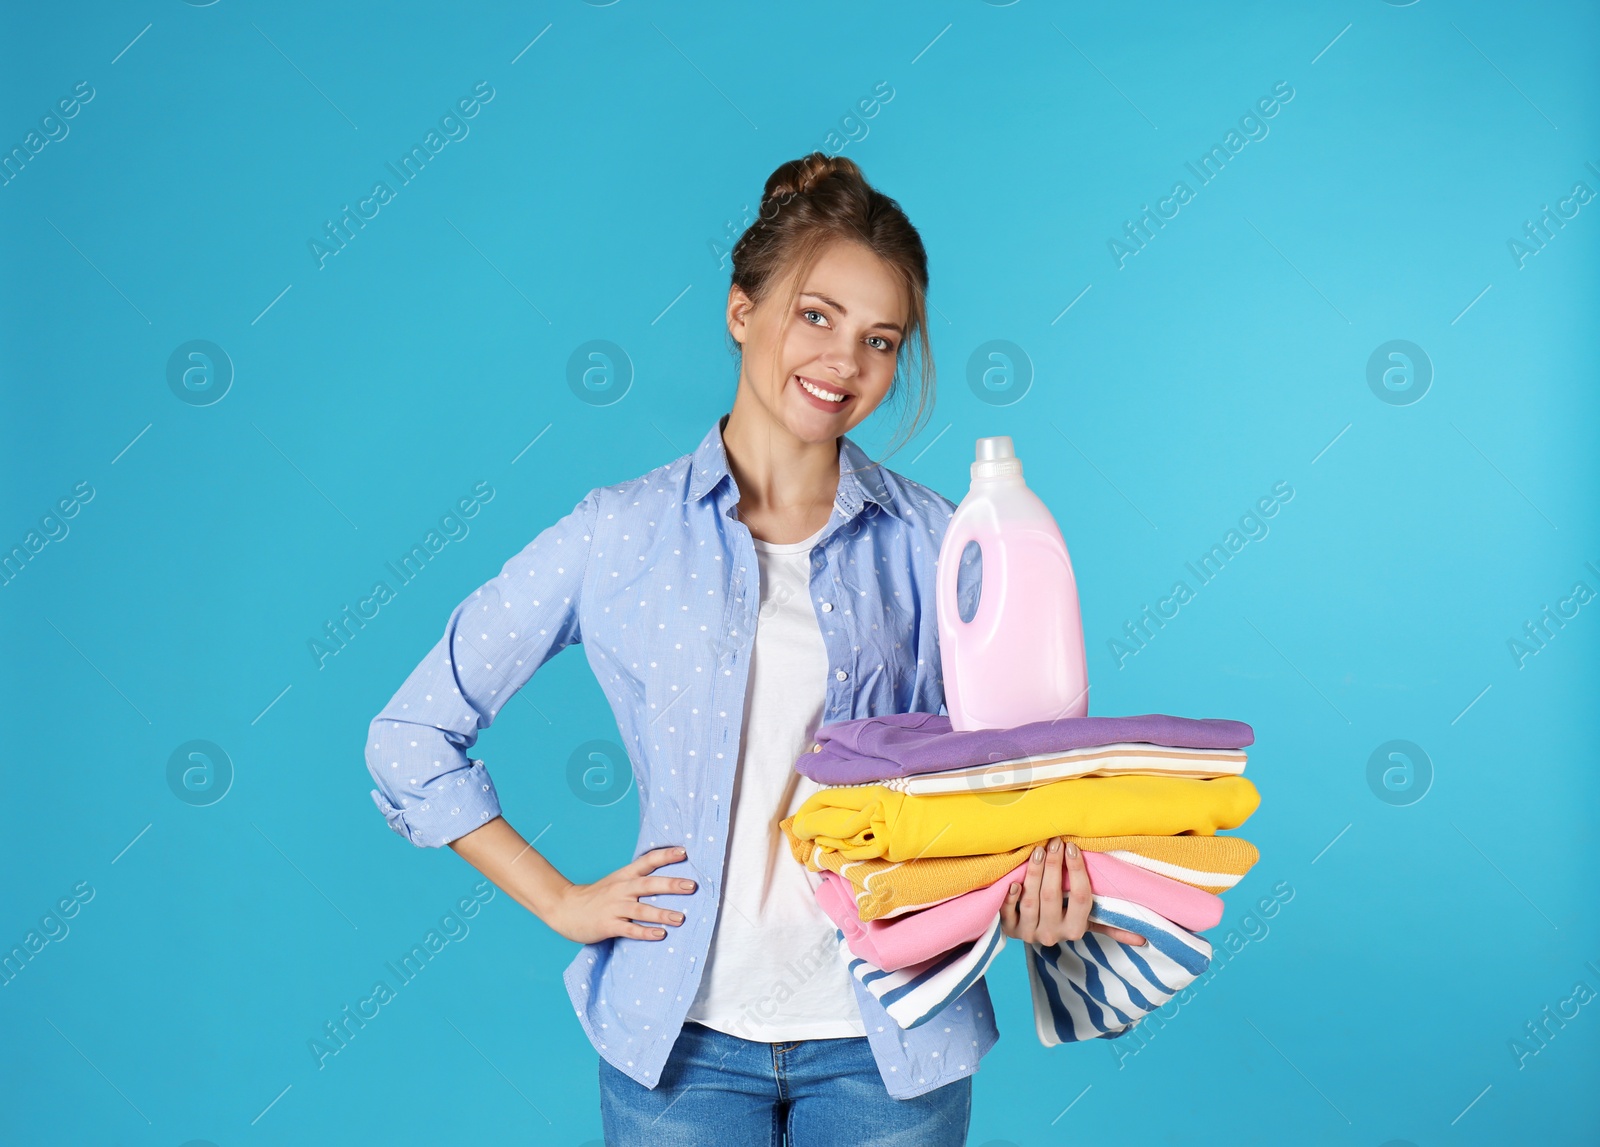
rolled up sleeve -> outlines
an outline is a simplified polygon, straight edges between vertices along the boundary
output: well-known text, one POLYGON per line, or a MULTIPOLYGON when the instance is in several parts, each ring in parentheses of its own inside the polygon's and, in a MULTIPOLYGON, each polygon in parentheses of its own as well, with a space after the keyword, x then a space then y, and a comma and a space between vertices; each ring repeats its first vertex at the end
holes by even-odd
POLYGON ((442 636, 370 724, 364 755, 376 788, 370 795, 392 830, 419 847, 441 847, 501 814, 496 789, 483 762, 467 755, 480 733, 541 665, 566 646, 580 642, 579 605, 598 514, 600 490, 596 489, 503 565, 501 572, 453 609, 442 636))

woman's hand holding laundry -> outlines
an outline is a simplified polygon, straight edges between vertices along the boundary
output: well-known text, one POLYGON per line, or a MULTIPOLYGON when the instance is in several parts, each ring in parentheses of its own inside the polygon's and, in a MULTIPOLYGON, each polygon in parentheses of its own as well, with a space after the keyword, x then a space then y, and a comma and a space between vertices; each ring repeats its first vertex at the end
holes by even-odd
POLYGON ((1057 837, 1033 849, 1022 885, 1013 881, 1001 908, 1001 930, 1009 937, 1046 946, 1065 940, 1080 939, 1086 930, 1098 931, 1126 944, 1141 945, 1146 944, 1145 938, 1129 931, 1087 921, 1093 903, 1090 880, 1078 847, 1057 837))

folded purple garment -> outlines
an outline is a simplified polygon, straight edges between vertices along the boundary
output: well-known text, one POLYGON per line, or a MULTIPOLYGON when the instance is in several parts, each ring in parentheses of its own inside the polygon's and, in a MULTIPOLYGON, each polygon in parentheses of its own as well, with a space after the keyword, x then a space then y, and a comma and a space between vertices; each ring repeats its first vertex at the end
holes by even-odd
POLYGON ((929 713, 902 713, 837 722, 818 729, 812 751, 802 754, 794 766, 799 773, 821 784, 851 785, 1004 761, 1046 753, 1128 742, 1197 749, 1241 749, 1253 743, 1253 730, 1247 723, 1223 719, 1196 719, 1158 714, 1118 717, 1090 716, 1035 722, 1004 729, 953 731, 948 717, 929 713))

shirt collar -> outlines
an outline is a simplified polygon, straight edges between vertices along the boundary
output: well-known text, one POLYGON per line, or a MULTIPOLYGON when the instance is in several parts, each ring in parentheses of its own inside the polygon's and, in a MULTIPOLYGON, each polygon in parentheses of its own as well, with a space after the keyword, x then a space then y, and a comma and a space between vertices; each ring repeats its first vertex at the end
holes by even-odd
MULTIPOLYGON (((847 436, 841 436, 839 453, 840 467, 836 503, 846 519, 852 518, 862 510, 865 502, 872 502, 881 510, 895 512, 895 507, 884 480, 881 466, 869 458, 862 449, 847 436)), ((698 501, 722 484, 724 479, 733 485, 721 431, 729 416, 725 413, 709 430, 691 456, 689 499, 698 501)))

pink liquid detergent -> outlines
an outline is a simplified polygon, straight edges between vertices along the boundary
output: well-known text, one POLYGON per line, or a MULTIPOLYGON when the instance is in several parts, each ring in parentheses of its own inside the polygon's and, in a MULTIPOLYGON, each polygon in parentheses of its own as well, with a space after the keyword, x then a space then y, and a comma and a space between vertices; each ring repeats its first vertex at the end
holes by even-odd
POLYGON ((969 491, 951 518, 938 559, 936 604, 946 705, 954 729, 1008 728, 1035 721, 1088 715, 1088 686, 1078 592, 1069 554, 1057 524, 1043 502, 1026 485, 1010 437, 978 438, 969 491), (969 542, 976 542, 981 552, 982 574, 978 605, 970 621, 961 620, 956 583, 962 554, 969 542))

